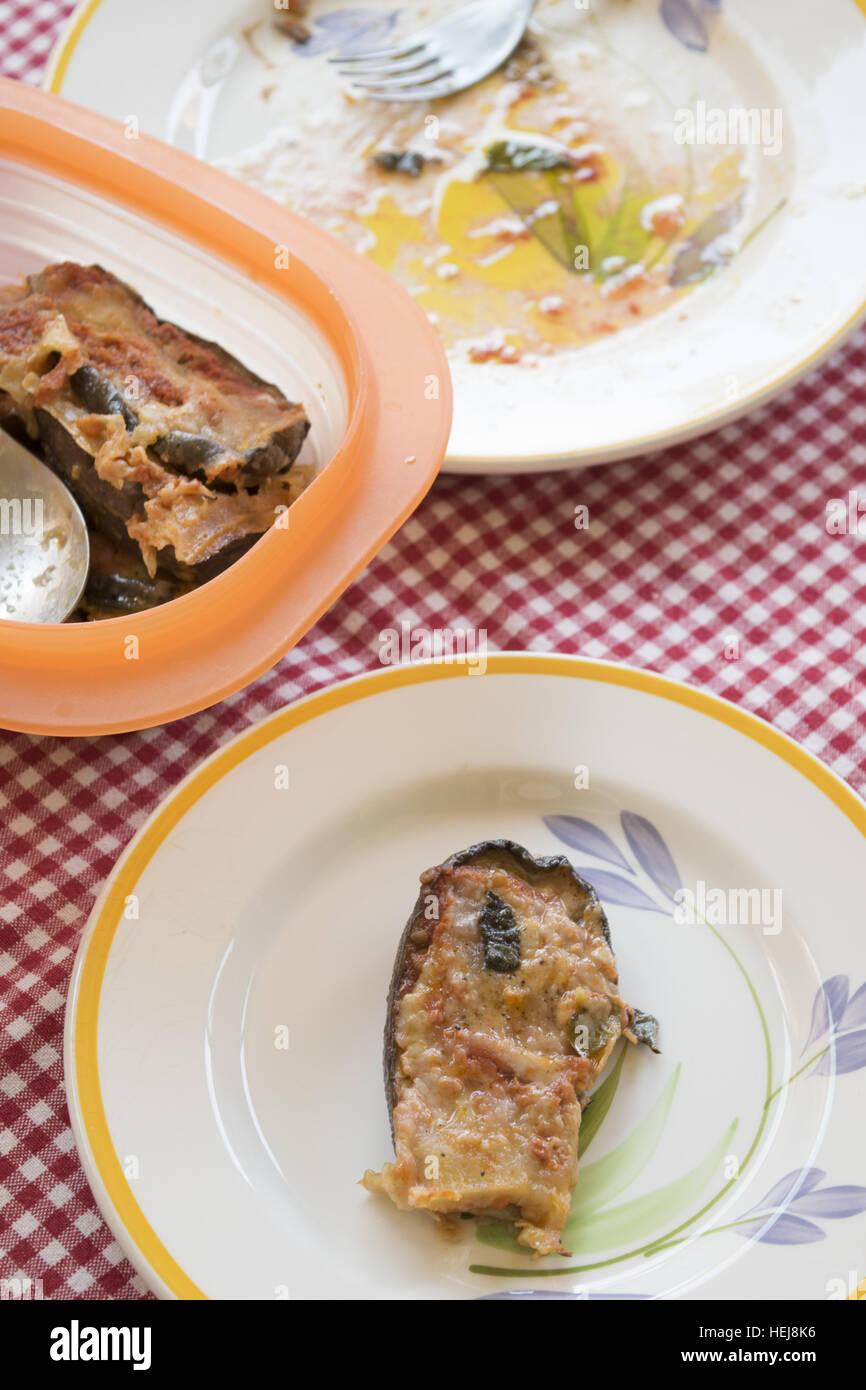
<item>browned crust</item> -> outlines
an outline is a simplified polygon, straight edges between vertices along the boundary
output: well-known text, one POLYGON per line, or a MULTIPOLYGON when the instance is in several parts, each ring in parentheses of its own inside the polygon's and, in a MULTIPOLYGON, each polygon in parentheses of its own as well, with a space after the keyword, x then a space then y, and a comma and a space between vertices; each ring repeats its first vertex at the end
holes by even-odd
POLYGON ((383 1066, 392 1142, 394 1138, 394 1110, 397 1100, 396 1018, 403 996, 414 987, 429 949, 436 923, 425 918, 427 901, 439 877, 463 866, 500 868, 526 882, 530 887, 551 889, 561 898, 573 920, 579 921, 589 908, 595 908, 603 937, 611 947, 609 925, 595 890, 576 871, 565 856, 534 857, 516 842, 502 839, 482 842, 456 853, 422 876, 422 888, 399 943, 388 994, 384 1039, 383 1066))
MULTIPOLYGON (((46 463, 61 477, 80 504, 90 525, 122 545, 134 539, 148 568, 201 582, 230 564, 253 545, 275 519, 271 501, 282 504, 295 489, 286 479, 311 426, 303 406, 288 400, 279 389, 250 370, 223 347, 159 318, 136 290, 99 266, 62 262, 27 277, 21 285, 0 288, 0 361, 14 362, 39 337, 52 313, 71 310, 84 361, 63 357, 43 374, 30 395, 26 426, 39 437, 46 463), (142 382, 155 403, 168 409, 184 403, 187 392, 207 398, 199 434, 174 429, 166 413, 164 434, 143 445, 120 450, 111 477, 96 474, 94 463, 105 437, 104 422, 120 415, 128 433, 139 425, 139 417, 118 386, 131 373, 142 382), (68 397, 89 413, 78 417, 82 429, 73 434, 51 403, 68 397), (90 322, 91 300, 119 313, 119 327, 110 330, 98 315, 90 322), (228 418, 235 419, 235 432, 225 427, 222 441, 219 432, 228 418)), ((18 437, 24 423, 9 393, 0 390, 0 423, 18 437)))

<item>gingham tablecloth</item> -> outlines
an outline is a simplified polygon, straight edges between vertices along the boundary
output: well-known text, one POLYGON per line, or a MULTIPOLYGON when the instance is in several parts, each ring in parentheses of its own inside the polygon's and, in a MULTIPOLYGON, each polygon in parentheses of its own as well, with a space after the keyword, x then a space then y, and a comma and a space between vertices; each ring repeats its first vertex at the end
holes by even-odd
MULTIPOLYGON (((0 733, 0 1278, 27 1276, 51 1299, 140 1298, 145 1291, 98 1213, 73 1144, 63 1087, 62 1036, 65 998, 75 952, 97 892, 126 844, 163 796, 196 764, 245 727, 303 693, 378 665, 379 632, 407 620, 412 626, 485 628, 490 647, 566 652, 636 664, 700 685, 755 712, 798 740, 862 793, 866 788, 866 535, 829 536, 824 523, 827 500, 856 491, 866 501, 866 330, 862 330, 824 366, 771 405, 708 437, 649 457, 587 471, 505 479, 440 478, 416 514, 299 646, 253 686, 207 712, 147 732, 73 741, 0 733), (574 530, 577 504, 589 508, 589 530, 574 530)), ((0 72, 36 83, 70 3, 0 1, 0 72)))

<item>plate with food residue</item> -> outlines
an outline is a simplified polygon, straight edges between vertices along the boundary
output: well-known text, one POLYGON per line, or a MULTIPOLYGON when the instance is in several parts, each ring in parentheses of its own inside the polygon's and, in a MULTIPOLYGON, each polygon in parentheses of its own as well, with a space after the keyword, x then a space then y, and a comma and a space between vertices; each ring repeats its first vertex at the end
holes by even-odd
POLYGON ((297 0, 275 12, 270 0, 220 0, 180 17, 168 0, 154 0, 134 65, 113 63, 137 17, 135 0, 91 0, 76 11, 48 74, 49 88, 140 127, 221 167, 347 242, 394 275, 435 323, 450 356, 457 405, 446 466, 457 472, 524 471, 610 461, 710 429, 789 384, 854 326, 866 302, 866 209, 858 134, 863 124, 866 17, 854 0, 829 0, 810 24, 792 24, 784 0, 603 0, 585 7, 568 0, 539 0, 522 46, 497 73, 454 98, 399 106, 348 95, 331 59, 392 43, 462 3, 297 0))
POLYGON ((866 1244, 866 1198, 861 1158, 866 1132, 866 952, 857 914, 866 859, 866 806, 821 764, 761 720, 715 697, 641 670, 565 657, 510 653, 454 658, 444 651, 425 665, 392 666, 316 693, 244 732, 173 791, 122 856, 94 911, 75 966, 67 1013, 65 1063, 72 1122, 88 1178, 109 1225, 150 1288, 165 1298, 843 1298, 866 1244))

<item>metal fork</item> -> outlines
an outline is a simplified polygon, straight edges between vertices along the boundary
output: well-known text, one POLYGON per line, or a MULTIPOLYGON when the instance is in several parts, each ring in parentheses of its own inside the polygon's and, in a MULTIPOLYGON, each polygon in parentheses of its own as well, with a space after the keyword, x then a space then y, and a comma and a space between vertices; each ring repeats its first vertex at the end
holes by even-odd
POLYGON ((353 92, 386 101, 425 101, 451 95, 479 81, 491 73, 509 57, 522 37, 537 0, 476 0, 452 15, 390 46, 350 56, 337 55, 329 60, 337 65, 341 76, 350 79, 353 92))

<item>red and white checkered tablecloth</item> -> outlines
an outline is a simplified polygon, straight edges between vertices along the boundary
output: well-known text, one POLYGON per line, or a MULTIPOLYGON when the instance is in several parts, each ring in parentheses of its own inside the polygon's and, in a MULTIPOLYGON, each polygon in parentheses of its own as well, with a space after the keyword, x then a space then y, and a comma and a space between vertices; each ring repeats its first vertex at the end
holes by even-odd
MULTIPOLYGON (((856 489, 866 499, 866 328, 826 364, 771 405, 708 437, 647 457, 587 471, 505 479, 441 477, 415 515, 300 645, 252 687, 204 713, 146 732, 80 741, 0 733, 0 1278, 29 1275, 51 1299, 143 1297, 144 1289, 99 1215, 74 1147, 63 1088, 62 1035, 65 998, 76 947, 98 890, 127 842, 157 804, 195 764, 252 722, 298 696, 378 665, 378 633, 405 620, 412 625, 486 628, 490 647, 568 652, 636 664, 703 686, 752 710, 801 742, 862 793, 866 788, 866 536, 827 536, 825 502, 856 489), (574 507, 589 507, 589 530, 575 531, 574 507), (731 636, 739 637, 739 659, 725 658, 731 636)), ((0 72, 38 83, 54 37, 73 4, 0 0, 0 72)))

